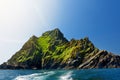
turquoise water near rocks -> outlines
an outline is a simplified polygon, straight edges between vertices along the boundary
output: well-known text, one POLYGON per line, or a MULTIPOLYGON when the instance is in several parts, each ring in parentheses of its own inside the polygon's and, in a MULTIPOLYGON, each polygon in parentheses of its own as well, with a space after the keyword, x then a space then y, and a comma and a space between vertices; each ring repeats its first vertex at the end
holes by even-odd
POLYGON ((83 70, 0 70, 0 80, 120 80, 120 69, 90 69, 86 70, 82 69, 83 70))

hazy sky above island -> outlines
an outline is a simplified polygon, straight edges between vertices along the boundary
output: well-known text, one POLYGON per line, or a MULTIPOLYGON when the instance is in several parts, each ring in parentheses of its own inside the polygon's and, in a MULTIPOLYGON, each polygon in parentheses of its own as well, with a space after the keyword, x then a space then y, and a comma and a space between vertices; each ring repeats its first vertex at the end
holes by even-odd
POLYGON ((70 0, 0 0, 0 63, 1 63, 8 60, 15 52, 19 50, 26 41, 33 35, 39 36, 44 32, 55 28, 59 28, 64 34, 67 39, 75 38, 78 39, 88 36, 90 39, 95 45, 97 47, 101 49, 104 49, 117 54, 120 54, 120 5, 120 1, 118 0, 70 0))

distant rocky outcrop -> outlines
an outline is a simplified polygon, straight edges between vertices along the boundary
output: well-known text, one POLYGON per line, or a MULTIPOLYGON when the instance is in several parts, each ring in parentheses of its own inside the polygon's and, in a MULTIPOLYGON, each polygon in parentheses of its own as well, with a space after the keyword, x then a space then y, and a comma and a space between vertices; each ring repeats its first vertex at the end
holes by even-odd
POLYGON ((69 41, 67 40, 58 28, 55 29, 44 33, 39 37, 33 36, 25 43, 21 49, 17 52, 6 62, 0 65, 0 69, 81 69, 98 68, 120 68, 120 56, 116 55, 113 55, 113 54, 103 50, 100 50, 94 46, 92 42, 90 41, 88 37, 86 37, 83 39, 78 40, 74 39, 72 39, 69 41))

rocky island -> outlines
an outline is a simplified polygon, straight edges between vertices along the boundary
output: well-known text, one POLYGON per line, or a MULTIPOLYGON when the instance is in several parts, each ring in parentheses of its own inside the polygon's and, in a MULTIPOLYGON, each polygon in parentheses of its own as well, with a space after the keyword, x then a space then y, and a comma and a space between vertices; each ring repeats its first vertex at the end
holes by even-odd
POLYGON ((25 43, 21 49, 17 52, 6 62, 0 65, 0 69, 83 69, 100 68, 120 68, 120 57, 119 55, 115 55, 104 50, 100 50, 94 46, 92 42, 90 41, 88 37, 78 40, 74 39, 72 39, 69 41, 65 38, 61 31, 57 28, 56 29, 43 33, 42 36, 39 37, 33 36, 25 43))

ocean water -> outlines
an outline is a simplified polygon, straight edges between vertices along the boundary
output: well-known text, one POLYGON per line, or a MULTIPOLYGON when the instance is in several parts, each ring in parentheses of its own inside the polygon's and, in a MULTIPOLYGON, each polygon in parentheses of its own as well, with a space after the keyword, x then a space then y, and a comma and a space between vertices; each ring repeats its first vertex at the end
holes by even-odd
POLYGON ((86 70, 82 69, 84 70, 0 70, 0 80, 120 80, 120 69, 90 69, 86 70))

